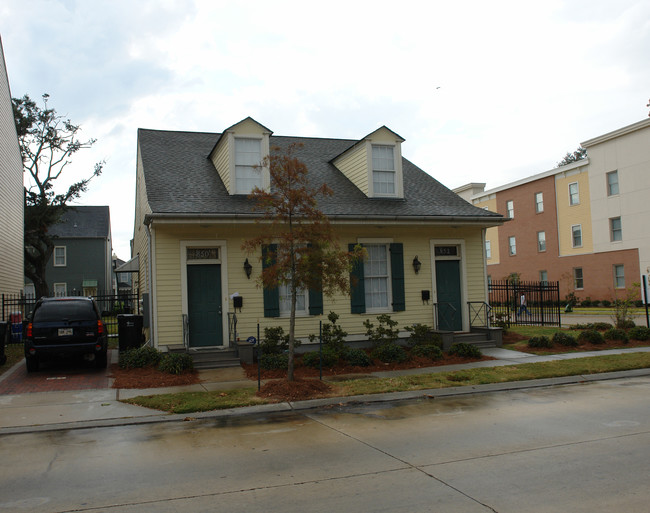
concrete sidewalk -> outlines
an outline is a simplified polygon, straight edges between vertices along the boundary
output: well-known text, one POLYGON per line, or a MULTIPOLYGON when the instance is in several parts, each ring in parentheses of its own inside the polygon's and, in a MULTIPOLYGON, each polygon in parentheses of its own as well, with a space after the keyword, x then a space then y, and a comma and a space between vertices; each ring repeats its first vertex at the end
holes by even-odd
MULTIPOLYGON (((246 378, 241 368, 200 371, 202 383, 188 386, 137 390, 129 389, 105 389, 30 393, 10 395, 0 395, 0 435, 18 433, 75 429, 210 418, 256 413, 288 411, 312 408, 334 403, 391 401, 422 397, 437 397, 557 385, 626 377, 650 375, 649 369, 583 376, 575 376, 518 382, 383 394, 282 403, 182 415, 169 414, 120 402, 119 400, 138 396, 189 391, 201 392, 239 388, 256 388, 257 382, 246 378)), ((496 359, 465 364, 373 373, 377 377, 443 372, 484 367, 492 367, 578 358, 601 355, 640 352, 650 352, 650 347, 540 356, 498 348, 483 350, 484 354, 496 359)))

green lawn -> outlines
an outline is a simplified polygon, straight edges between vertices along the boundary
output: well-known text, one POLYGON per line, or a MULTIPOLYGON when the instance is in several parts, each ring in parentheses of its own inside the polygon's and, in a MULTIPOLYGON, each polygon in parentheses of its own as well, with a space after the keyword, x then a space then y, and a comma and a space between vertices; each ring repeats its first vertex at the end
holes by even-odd
MULTIPOLYGON (((489 368, 482 368, 451 372, 443 372, 390 378, 352 379, 344 381, 328 382, 332 388, 331 396, 338 397, 380 393, 419 390, 538 379, 553 377, 579 375, 645 368, 650 367, 650 353, 630 353, 628 354, 600 356, 570 360, 536 363, 489 368)), ((227 391, 199 392, 142 396, 122 401, 129 403, 172 413, 188 413, 240 407, 271 402, 256 396, 256 388, 252 388, 227 391)))

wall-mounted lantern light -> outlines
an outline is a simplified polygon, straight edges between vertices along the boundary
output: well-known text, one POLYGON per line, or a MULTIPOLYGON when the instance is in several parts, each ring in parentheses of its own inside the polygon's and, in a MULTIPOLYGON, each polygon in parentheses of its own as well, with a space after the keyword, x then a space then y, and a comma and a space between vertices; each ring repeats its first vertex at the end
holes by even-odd
POLYGON ((249 280, 252 273, 252 266, 249 262, 247 258, 246 259, 243 266, 247 277, 249 280))
POLYGON ((417 274, 418 274, 421 267, 421 263, 418 259, 418 256, 416 255, 413 260, 413 267, 416 275, 417 274))

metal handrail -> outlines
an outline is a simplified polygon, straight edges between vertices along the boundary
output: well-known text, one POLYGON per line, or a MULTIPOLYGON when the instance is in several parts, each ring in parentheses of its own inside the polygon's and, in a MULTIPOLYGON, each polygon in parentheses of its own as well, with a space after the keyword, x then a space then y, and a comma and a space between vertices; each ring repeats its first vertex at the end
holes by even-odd
POLYGON ((492 308, 489 304, 483 301, 475 301, 473 302, 467 302, 468 306, 470 327, 490 327, 490 316, 492 308), (478 320, 481 324, 474 322, 478 320), (475 305, 479 305, 478 307, 475 305))
POLYGON ((228 337, 230 346, 235 346, 237 342, 237 329, 236 331, 237 323, 237 315, 233 312, 227 312, 228 320, 228 337))

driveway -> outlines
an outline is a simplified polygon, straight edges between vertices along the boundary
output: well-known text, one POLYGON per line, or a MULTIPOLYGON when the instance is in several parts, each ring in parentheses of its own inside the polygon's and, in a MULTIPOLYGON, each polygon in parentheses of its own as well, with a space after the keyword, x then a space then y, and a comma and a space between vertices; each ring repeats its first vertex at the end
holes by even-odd
POLYGON ((110 362, 112 362, 115 350, 109 350, 109 366, 105 369, 96 369, 91 362, 85 362, 77 360, 73 362, 44 362, 38 372, 32 373, 27 373, 24 360, 5 373, 0 379, 0 393, 5 395, 39 392, 68 391, 110 388, 111 383, 110 372, 110 362))

